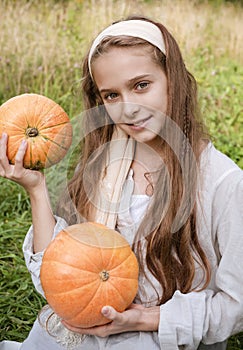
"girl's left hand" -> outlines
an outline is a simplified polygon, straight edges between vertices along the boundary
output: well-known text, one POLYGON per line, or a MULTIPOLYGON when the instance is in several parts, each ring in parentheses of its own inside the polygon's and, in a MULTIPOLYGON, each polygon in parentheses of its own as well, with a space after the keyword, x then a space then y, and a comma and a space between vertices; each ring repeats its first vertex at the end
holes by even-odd
POLYGON ((158 331, 160 308, 158 306, 147 308, 141 305, 137 304, 131 304, 130 307, 123 312, 117 312, 114 308, 110 306, 106 306, 102 308, 101 313, 107 318, 111 320, 111 322, 105 325, 88 328, 82 328, 70 326, 67 322, 63 321, 62 322, 65 327, 74 332, 81 334, 93 335, 101 337, 106 337, 110 335, 120 333, 132 331, 158 331))

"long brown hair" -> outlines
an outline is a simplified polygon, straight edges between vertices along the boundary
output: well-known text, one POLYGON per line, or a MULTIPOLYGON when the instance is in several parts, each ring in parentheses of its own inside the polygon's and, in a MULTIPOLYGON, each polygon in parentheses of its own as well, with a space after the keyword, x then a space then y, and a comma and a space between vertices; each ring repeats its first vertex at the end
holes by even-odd
MULTIPOLYGON (((158 305, 170 299, 177 288, 185 294, 193 289, 199 290, 206 287, 210 279, 210 267, 206 256, 199 242, 197 234, 196 215, 197 208, 194 202, 187 218, 177 230, 173 233, 172 226, 183 198, 183 181, 181 165, 177 157, 169 145, 163 144, 165 157, 164 161, 168 170, 172 190, 169 205, 165 214, 163 210, 163 199, 160 194, 165 195, 168 185, 165 174, 161 173, 158 181, 154 188, 154 197, 145 218, 139 227, 133 247, 140 263, 140 271, 146 275, 143 262, 159 282, 163 291, 162 296, 158 296, 158 305), (203 272, 202 279, 197 286, 193 286, 196 264, 200 266, 203 272), (141 237, 145 236, 146 231, 146 258, 142 252, 141 237), (155 215, 161 218, 155 226, 147 224, 153 222, 155 215)), ((144 40, 130 37, 109 37, 103 40, 93 57, 93 61, 101 53, 106 51, 115 46, 126 47, 140 45, 144 49, 148 48, 153 58, 162 68, 166 74, 168 85, 168 99, 167 114, 178 126, 185 136, 186 142, 181 146, 183 157, 188 154, 187 150, 189 146, 198 164, 202 146, 202 140, 207 139, 205 130, 200 118, 197 101, 197 88, 195 79, 187 70, 183 61, 178 45, 172 36, 163 25, 142 17, 134 16, 127 19, 140 19, 147 20, 158 26, 162 33, 165 42, 166 56, 144 40)), ((84 128, 86 135, 82 147, 82 152, 78 169, 69 183, 68 188, 68 195, 71 199, 69 206, 62 215, 72 224, 83 219, 92 219, 92 199, 95 193, 95 184, 98 184, 103 162, 102 154, 91 157, 99 147, 111 140, 114 125, 105 111, 102 107, 103 103, 96 86, 90 75, 86 56, 83 66, 83 79, 82 84, 84 104, 88 112, 85 121, 84 128), (84 184, 84 174, 87 162, 92 163, 92 171, 88 177, 89 184, 84 184), (95 111, 95 106, 102 106, 98 117, 95 111), (100 117, 104 119, 100 126, 95 124, 100 117), (76 211, 74 216, 70 215, 72 206, 76 211), (93 131, 89 133, 88 129, 93 131)), ((197 182, 195 181, 191 187, 196 195, 197 182)), ((188 173, 190 176, 190 169, 188 165, 188 173)))

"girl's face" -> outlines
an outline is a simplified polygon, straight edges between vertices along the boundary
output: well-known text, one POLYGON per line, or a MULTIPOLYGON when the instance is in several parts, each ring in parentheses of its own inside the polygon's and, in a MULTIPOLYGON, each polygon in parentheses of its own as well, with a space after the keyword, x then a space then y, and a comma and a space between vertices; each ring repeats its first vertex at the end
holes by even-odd
POLYGON ((152 144, 159 139, 158 135, 163 127, 164 121, 163 115, 167 112, 167 81, 165 73, 162 69, 152 58, 147 49, 133 47, 125 48, 118 48, 112 48, 107 52, 101 55, 94 60, 92 67, 93 76, 104 104, 109 115, 113 121, 117 125, 137 141, 152 144))

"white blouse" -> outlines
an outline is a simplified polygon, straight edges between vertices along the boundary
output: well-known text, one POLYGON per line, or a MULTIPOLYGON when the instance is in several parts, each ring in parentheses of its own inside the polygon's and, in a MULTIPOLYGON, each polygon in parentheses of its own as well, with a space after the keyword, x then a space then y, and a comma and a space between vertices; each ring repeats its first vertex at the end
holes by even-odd
MULTIPOLYGON (((199 187, 200 201, 198 208, 197 227, 199 240, 211 264, 212 274, 210 283, 206 290, 182 294, 179 290, 175 292, 171 300, 160 306, 160 319, 158 332, 133 332, 116 335, 106 339, 106 349, 119 349, 114 345, 122 342, 123 348, 130 349, 129 344, 138 349, 163 349, 170 350, 183 349, 187 350, 204 349, 226 349, 225 344, 214 344, 224 342, 230 335, 243 331, 243 239, 243 172, 233 161, 210 145, 202 153, 200 163, 200 172, 203 180, 199 187), (209 345, 204 346, 200 342, 209 345)), ((117 228, 131 244, 135 232, 147 208, 150 198, 144 195, 137 196, 130 193, 130 199, 125 195, 126 201, 131 201, 132 205, 118 216, 117 228)), ((38 292, 43 293, 39 275, 43 252, 33 254, 33 231, 31 227, 26 236, 23 247, 26 264, 31 274, 33 282, 38 292)), ((146 306, 156 305, 157 295, 153 287, 145 281, 144 277, 140 275, 138 295, 135 302, 140 302, 146 306)), ((56 217, 57 222, 54 231, 53 238, 62 229, 68 225, 62 218, 56 217)), ((94 341, 94 337, 89 336, 83 345, 76 349, 92 349, 91 345, 94 341)), ((149 277, 159 293, 163 293, 157 280, 148 272, 149 277)), ((199 268, 194 280, 195 286, 201 277, 199 268)), ((96 337, 95 341, 99 342, 101 350, 104 339, 96 337)), ((130 173, 129 181, 133 180, 130 173)))

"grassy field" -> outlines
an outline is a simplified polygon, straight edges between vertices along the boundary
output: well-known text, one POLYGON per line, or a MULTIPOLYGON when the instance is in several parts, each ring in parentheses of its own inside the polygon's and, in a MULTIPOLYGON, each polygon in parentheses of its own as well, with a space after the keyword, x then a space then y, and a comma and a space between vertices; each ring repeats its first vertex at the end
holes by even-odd
MULTIPOLYGON (((198 81, 202 111, 215 144, 219 149, 228 155, 243 169, 243 109, 242 105, 243 51, 242 47, 243 31, 243 9, 239 2, 178 0, 172 1, 107 1, 80 1, 76 0, 64 1, 45 1, 1 0, 0 5, 0 104, 15 95, 27 92, 34 92, 46 95, 62 105, 72 119, 82 111, 80 88, 80 70, 82 58, 95 34, 108 23, 131 14, 143 14, 163 22, 175 36, 180 45, 187 65, 198 81)), ((19 186, 4 179, 0 179, 0 311, 0 340, 7 339, 22 341, 26 336, 44 301, 35 291, 25 266, 21 249, 24 237, 31 223, 29 198, 19 186)), ((243 349, 243 334, 230 338, 228 350, 243 349)))

